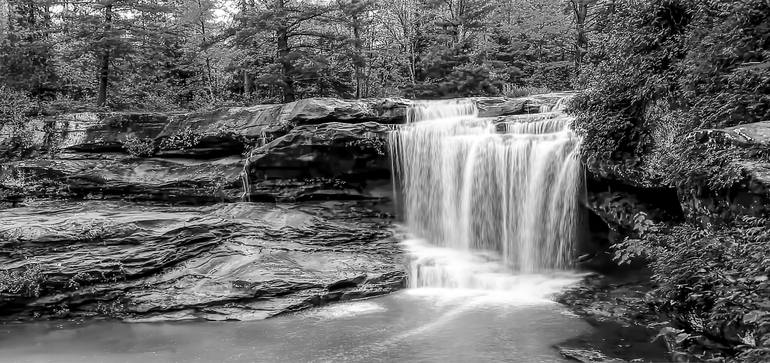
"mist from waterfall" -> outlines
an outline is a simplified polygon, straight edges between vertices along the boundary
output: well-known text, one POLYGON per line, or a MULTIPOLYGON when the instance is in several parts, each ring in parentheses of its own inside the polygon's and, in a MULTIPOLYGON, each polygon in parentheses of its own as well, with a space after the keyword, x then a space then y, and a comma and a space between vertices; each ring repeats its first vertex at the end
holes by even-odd
POLYGON ((475 103, 470 100, 420 102, 409 109, 406 125, 392 133, 390 141, 395 183, 400 191, 405 224, 411 233, 424 242, 409 242, 407 248, 413 256, 410 274, 412 287, 457 287, 491 289, 509 289, 518 282, 509 278, 512 273, 535 273, 568 268, 573 260, 573 244, 576 240, 578 195, 582 184, 578 157, 579 139, 570 129, 571 118, 555 107, 544 113, 511 117, 501 120, 479 117, 475 103))

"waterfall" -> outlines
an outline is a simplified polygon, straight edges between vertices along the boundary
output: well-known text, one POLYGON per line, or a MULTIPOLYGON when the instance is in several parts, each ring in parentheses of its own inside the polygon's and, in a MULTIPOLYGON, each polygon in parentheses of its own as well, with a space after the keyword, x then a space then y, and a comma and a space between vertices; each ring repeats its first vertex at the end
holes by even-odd
POLYGON ((572 118, 558 111, 504 119, 480 118, 475 103, 470 100, 418 102, 407 112, 407 124, 390 134, 390 143, 395 183, 400 191, 405 224, 409 231, 427 243, 412 244, 407 247, 414 256, 410 270, 412 286, 457 287, 504 289, 507 280, 498 278, 500 273, 534 273, 568 268, 571 263, 576 235, 578 196, 581 184, 580 164, 578 159, 579 139, 570 129, 572 118))

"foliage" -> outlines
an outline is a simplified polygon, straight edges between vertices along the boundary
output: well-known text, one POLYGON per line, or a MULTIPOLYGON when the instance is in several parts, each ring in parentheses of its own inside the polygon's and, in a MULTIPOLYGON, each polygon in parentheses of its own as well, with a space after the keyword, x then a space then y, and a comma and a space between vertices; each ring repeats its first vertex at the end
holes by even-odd
POLYGON ((157 151, 157 146, 152 138, 138 138, 135 136, 131 135, 127 136, 123 142, 123 147, 130 156, 137 157, 151 157, 155 155, 157 151))
MULTIPOLYGON (((742 166, 742 162, 750 162, 754 160, 767 160, 770 156, 770 150, 760 147, 741 146, 709 139, 704 142, 697 142, 691 137, 687 142, 674 146, 672 153, 682 160, 688 160, 687 163, 669 161, 664 167, 670 181, 679 185, 704 186, 711 190, 717 191, 722 190, 729 190, 743 182, 747 181, 748 177, 745 170, 742 166)), ((671 160, 675 160, 673 154, 671 160)))
MULTIPOLYGON (((770 34, 769 4, 765 1, 691 0, 658 0, 650 2, 617 1, 615 13, 608 13, 602 32, 596 35, 588 53, 588 63, 582 69, 577 83, 586 90, 572 104, 580 133, 585 136, 582 150, 585 157, 617 163, 632 163, 636 168, 645 170, 649 179, 663 179, 666 184, 679 185, 693 173, 683 170, 670 174, 670 164, 689 165, 704 162, 700 160, 704 146, 684 137, 692 131, 762 121, 770 118, 770 98, 766 97, 770 89, 770 45, 765 41, 770 34), (681 162, 683 155, 690 157, 685 164, 681 162)), ((723 159, 705 162, 722 163, 723 159)))
POLYGON ((185 150, 197 146, 200 142, 203 136, 189 127, 187 127, 160 141, 159 150, 185 150))
POLYGON ((42 282, 44 277, 42 269, 39 265, 31 265, 22 269, 0 270, 0 293, 15 294, 20 294, 29 297, 36 297, 40 295, 42 282))
POLYGON ((8 125, 17 126, 22 126, 29 120, 29 116, 32 112, 34 105, 30 99, 23 93, 12 89, 4 85, 0 85, 0 127, 8 125))
POLYGON ((35 107, 31 99, 21 92, 12 90, 4 85, 0 85, 0 146, 0 158, 12 158, 24 156, 28 154, 33 150, 32 143, 32 132, 30 129, 30 117, 35 107))
POLYGON ((503 95, 507 97, 515 98, 520 97, 525 97, 538 94, 549 93, 550 89, 542 87, 538 87, 526 86, 520 87, 510 84, 505 84, 503 87, 503 95))
MULTIPOLYGON (((576 81, 584 91, 570 104, 578 130, 583 136, 582 152, 585 161, 601 163, 618 176, 643 184, 725 192, 747 180, 740 163, 768 160, 768 151, 757 147, 743 147, 719 138, 718 133, 703 130, 770 120, 770 43, 766 42, 770 34, 770 3, 763 0, 732 1, 726 0, 658 0, 645 2, 622 0, 615 3, 614 11, 597 14, 601 26, 589 41, 589 50, 576 81)), ((767 361, 770 353, 770 289, 768 285, 770 237, 767 220, 744 218, 712 230, 689 224, 665 225, 651 222, 643 213, 634 217, 634 235, 616 246, 616 259, 623 264, 641 256, 648 260, 658 284, 654 296, 659 311, 673 318, 683 331, 676 331, 676 342, 705 361, 712 353, 697 352, 699 345, 721 346, 723 356, 745 361, 767 361)))
POLYGON ((685 329, 687 341, 693 345, 705 338, 728 347, 726 355, 738 354, 740 361, 763 361, 770 346, 770 283, 767 279, 770 275, 770 223, 764 219, 744 217, 734 226, 710 231, 688 224, 669 226, 652 223, 641 215, 637 217, 638 238, 630 238, 616 246, 616 260, 626 261, 639 256, 648 258, 658 285, 654 292, 659 310, 675 318, 676 322, 685 329))
POLYGON ((54 112, 100 108, 162 110, 212 108, 218 105, 284 102, 311 96, 357 97, 402 96, 430 98, 500 94, 503 84, 561 89, 570 88, 575 69, 575 31, 572 19, 574 15, 566 0, 445 0, 345 0, 325 1, 285 0, 220 2, 212 0, 119 0, 57 3, 54 7, 49 0, 10 0, 0 17, 0 78, 7 87, 25 93, 54 112))
POLYGON ((351 141, 346 143, 346 148, 356 148, 362 151, 370 151, 378 155, 385 155, 387 148, 387 142, 383 138, 375 137, 367 137, 351 141))

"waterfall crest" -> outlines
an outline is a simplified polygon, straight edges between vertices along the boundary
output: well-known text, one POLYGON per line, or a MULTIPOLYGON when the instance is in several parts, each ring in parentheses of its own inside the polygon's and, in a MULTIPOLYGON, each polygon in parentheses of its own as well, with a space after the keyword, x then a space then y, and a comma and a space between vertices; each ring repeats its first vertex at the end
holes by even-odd
POLYGON ((471 259, 484 265, 488 261, 500 261, 492 271, 497 274, 501 268, 509 272, 530 273, 562 269, 570 266, 576 233, 578 196, 581 185, 580 167, 578 158, 579 138, 570 130, 571 118, 559 110, 528 116, 519 116, 501 120, 479 117, 475 102, 454 100, 419 103, 409 109, 407 124, 391 133, 390 140, 395 182, 401 191, 404 220, 410 232, 430 243, 416 248, 421 251, 444 247, 450 251, 421 262, 419 255, 412 264, 411 286, 503 288, 497 280, 469 275, 467 265, 471 259))

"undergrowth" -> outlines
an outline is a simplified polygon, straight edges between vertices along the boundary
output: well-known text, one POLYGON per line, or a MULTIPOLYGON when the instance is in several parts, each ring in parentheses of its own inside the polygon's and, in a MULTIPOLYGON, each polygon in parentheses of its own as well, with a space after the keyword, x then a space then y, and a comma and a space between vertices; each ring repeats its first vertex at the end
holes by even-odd
POLYGON ((765 362, 770 360, 770 281, 770 220, 743 216, 733 225, 710 231, 691 224, 679 224, 671 226, 653 223, 640 214, 635 219, 636 238, 629 238, 615 246, 617 260, 622 263, 640 257, 647 259, 654 273, 653 278, 658 287, 653 291, 657 308, 671 318, 683 330, 677 337, 677 341, 683 349, 701 359, 735 359, 742 362, 765 362), (702 347, 712 348, 705 351, 702 347))

